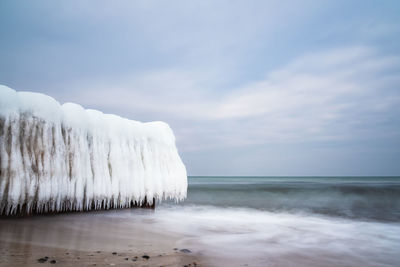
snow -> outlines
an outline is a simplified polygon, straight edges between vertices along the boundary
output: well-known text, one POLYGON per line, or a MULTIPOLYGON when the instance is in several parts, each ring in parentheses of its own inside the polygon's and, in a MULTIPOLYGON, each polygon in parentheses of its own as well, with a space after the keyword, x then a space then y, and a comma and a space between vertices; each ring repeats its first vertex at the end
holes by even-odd
POLYGON ((179 202, 187 196, 187 180, 186 169, 180 158, 175 145, 175 138, 171 129, 166 123, 160 122, 143 123, 89 109, 84 109, 80 105, 69 103, 61 105, 54 99, 43 94, 28 92, 18 92, 0 84, 0 214, 14 214, 22 212, 43 212, 116 208, 128 207, 146 201, 152 203, 153 198, 158 202, 168 198, 179 202))

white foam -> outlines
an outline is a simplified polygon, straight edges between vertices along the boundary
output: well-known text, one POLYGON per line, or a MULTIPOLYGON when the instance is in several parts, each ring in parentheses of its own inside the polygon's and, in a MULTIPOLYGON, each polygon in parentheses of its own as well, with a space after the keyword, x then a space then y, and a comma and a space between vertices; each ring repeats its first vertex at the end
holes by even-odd
POLYGON ((183 236, 178 248, 188 248, 194 252, 200 252, 210 260, 209 266, 374 266, 399 266, 398 253, 400 249, 400 223, 387 223, 368 221, 361 221, 308 214, 299 214, 279 213, 243 208, 236 208, 208 206, 164 206, 159 208, 153 218, 154 228, 162 232, 170 231, 183 236))
POLYGON ((29 92, 17 92, 0 84, 0 167, 1 171, 0 190, 0 213, 13 214, 23 210, 29 212, 33 210, 39 212, 69 210, 83 210, 116 207, 128 207, 135 202, 142 203, 145 197, 150 204, 154 198, 158 201, 168 198, 180 201, 186 197, 187 187, 186 169, 179 156, 175 144, 175 138, 171 129, 166 123, 160 122, 141 123, 94 110, 87 110, 76 104, 68 103, 61 105, 51 97, 42 94, 29 92))

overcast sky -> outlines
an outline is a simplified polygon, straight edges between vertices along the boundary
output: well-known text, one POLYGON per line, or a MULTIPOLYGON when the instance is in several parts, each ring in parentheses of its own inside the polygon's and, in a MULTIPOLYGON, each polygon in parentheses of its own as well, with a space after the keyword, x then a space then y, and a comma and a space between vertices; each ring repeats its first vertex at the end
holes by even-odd
POLYGON ((141 121, 162 120, 170 124, 177 138, 178 149, 190 175, 400 175, 400 1, 295 1, 84 1, 13 1, 1 0, 0 5, 0 83, 17 90, 43 92, 62 102, 76 102, 87 108, 93 108, 141 121))

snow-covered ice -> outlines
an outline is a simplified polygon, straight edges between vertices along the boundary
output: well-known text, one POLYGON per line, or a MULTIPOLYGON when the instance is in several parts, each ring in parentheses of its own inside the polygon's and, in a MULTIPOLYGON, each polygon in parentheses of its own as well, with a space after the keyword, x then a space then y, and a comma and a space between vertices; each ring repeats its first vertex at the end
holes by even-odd
POLYGON ((151 203, 154 197, 157 202, 165 199, 184 200, 187 192, 187 180, 186 169, 179 156, 175 144, 175 138, 171 129, 166 123, 160 122, 143 123, 89 109, 85 109, 76 104, 68 103, 61 105, 54 99, 43 94, 28 92, 18 92, 0 84, 0 214, 15 214, 21 212, 43 212, 73 210, 105 209, 113 207, 127 207, 147 201, 151 203))

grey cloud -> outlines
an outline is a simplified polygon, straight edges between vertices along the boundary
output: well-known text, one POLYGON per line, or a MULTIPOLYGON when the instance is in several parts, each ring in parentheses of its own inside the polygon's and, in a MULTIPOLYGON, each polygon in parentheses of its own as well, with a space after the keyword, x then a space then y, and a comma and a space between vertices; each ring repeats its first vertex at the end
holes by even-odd
POLYGON ((236 89, 214 96, 210 88, 204 88, 204 77, 197 73, 175 70, 168 70, 137 75, 125 80, 106 82, 92 86, 84 86, 85 90, 73 94, 78 102, 81 98, 87 106, 97 105, 126 111, 124 112, 154 114, 169 121, 173 121, 178 124, 177 131, 179 139, 180 133, 188 139, 183 145, 183 149, 199 149, 212 147, 235 146, 276 142, 301 142, 313 140, 346 140, 362 136, 366 138, 373 136, 383 138, 388 134, 399 131, 396 120, 383 127, 376 128, 372 125, 392 121, 392 114, 400 114, 399 90, 397 86, 400 80, 400 75, 396 71, 400 66, 400 59, 395 56, 382 56, 372 48, 362 47, 352 47, 325 51, 300 57, 282 68, 267 74, 265 80, 253 82, 236 89), (195 140, 207 139, 194 146, 190 142, 190 132, 195 140), (197 124, 205 125, 199 130, 197 124), (196 135, 208 136, 199 139, 196 135))

